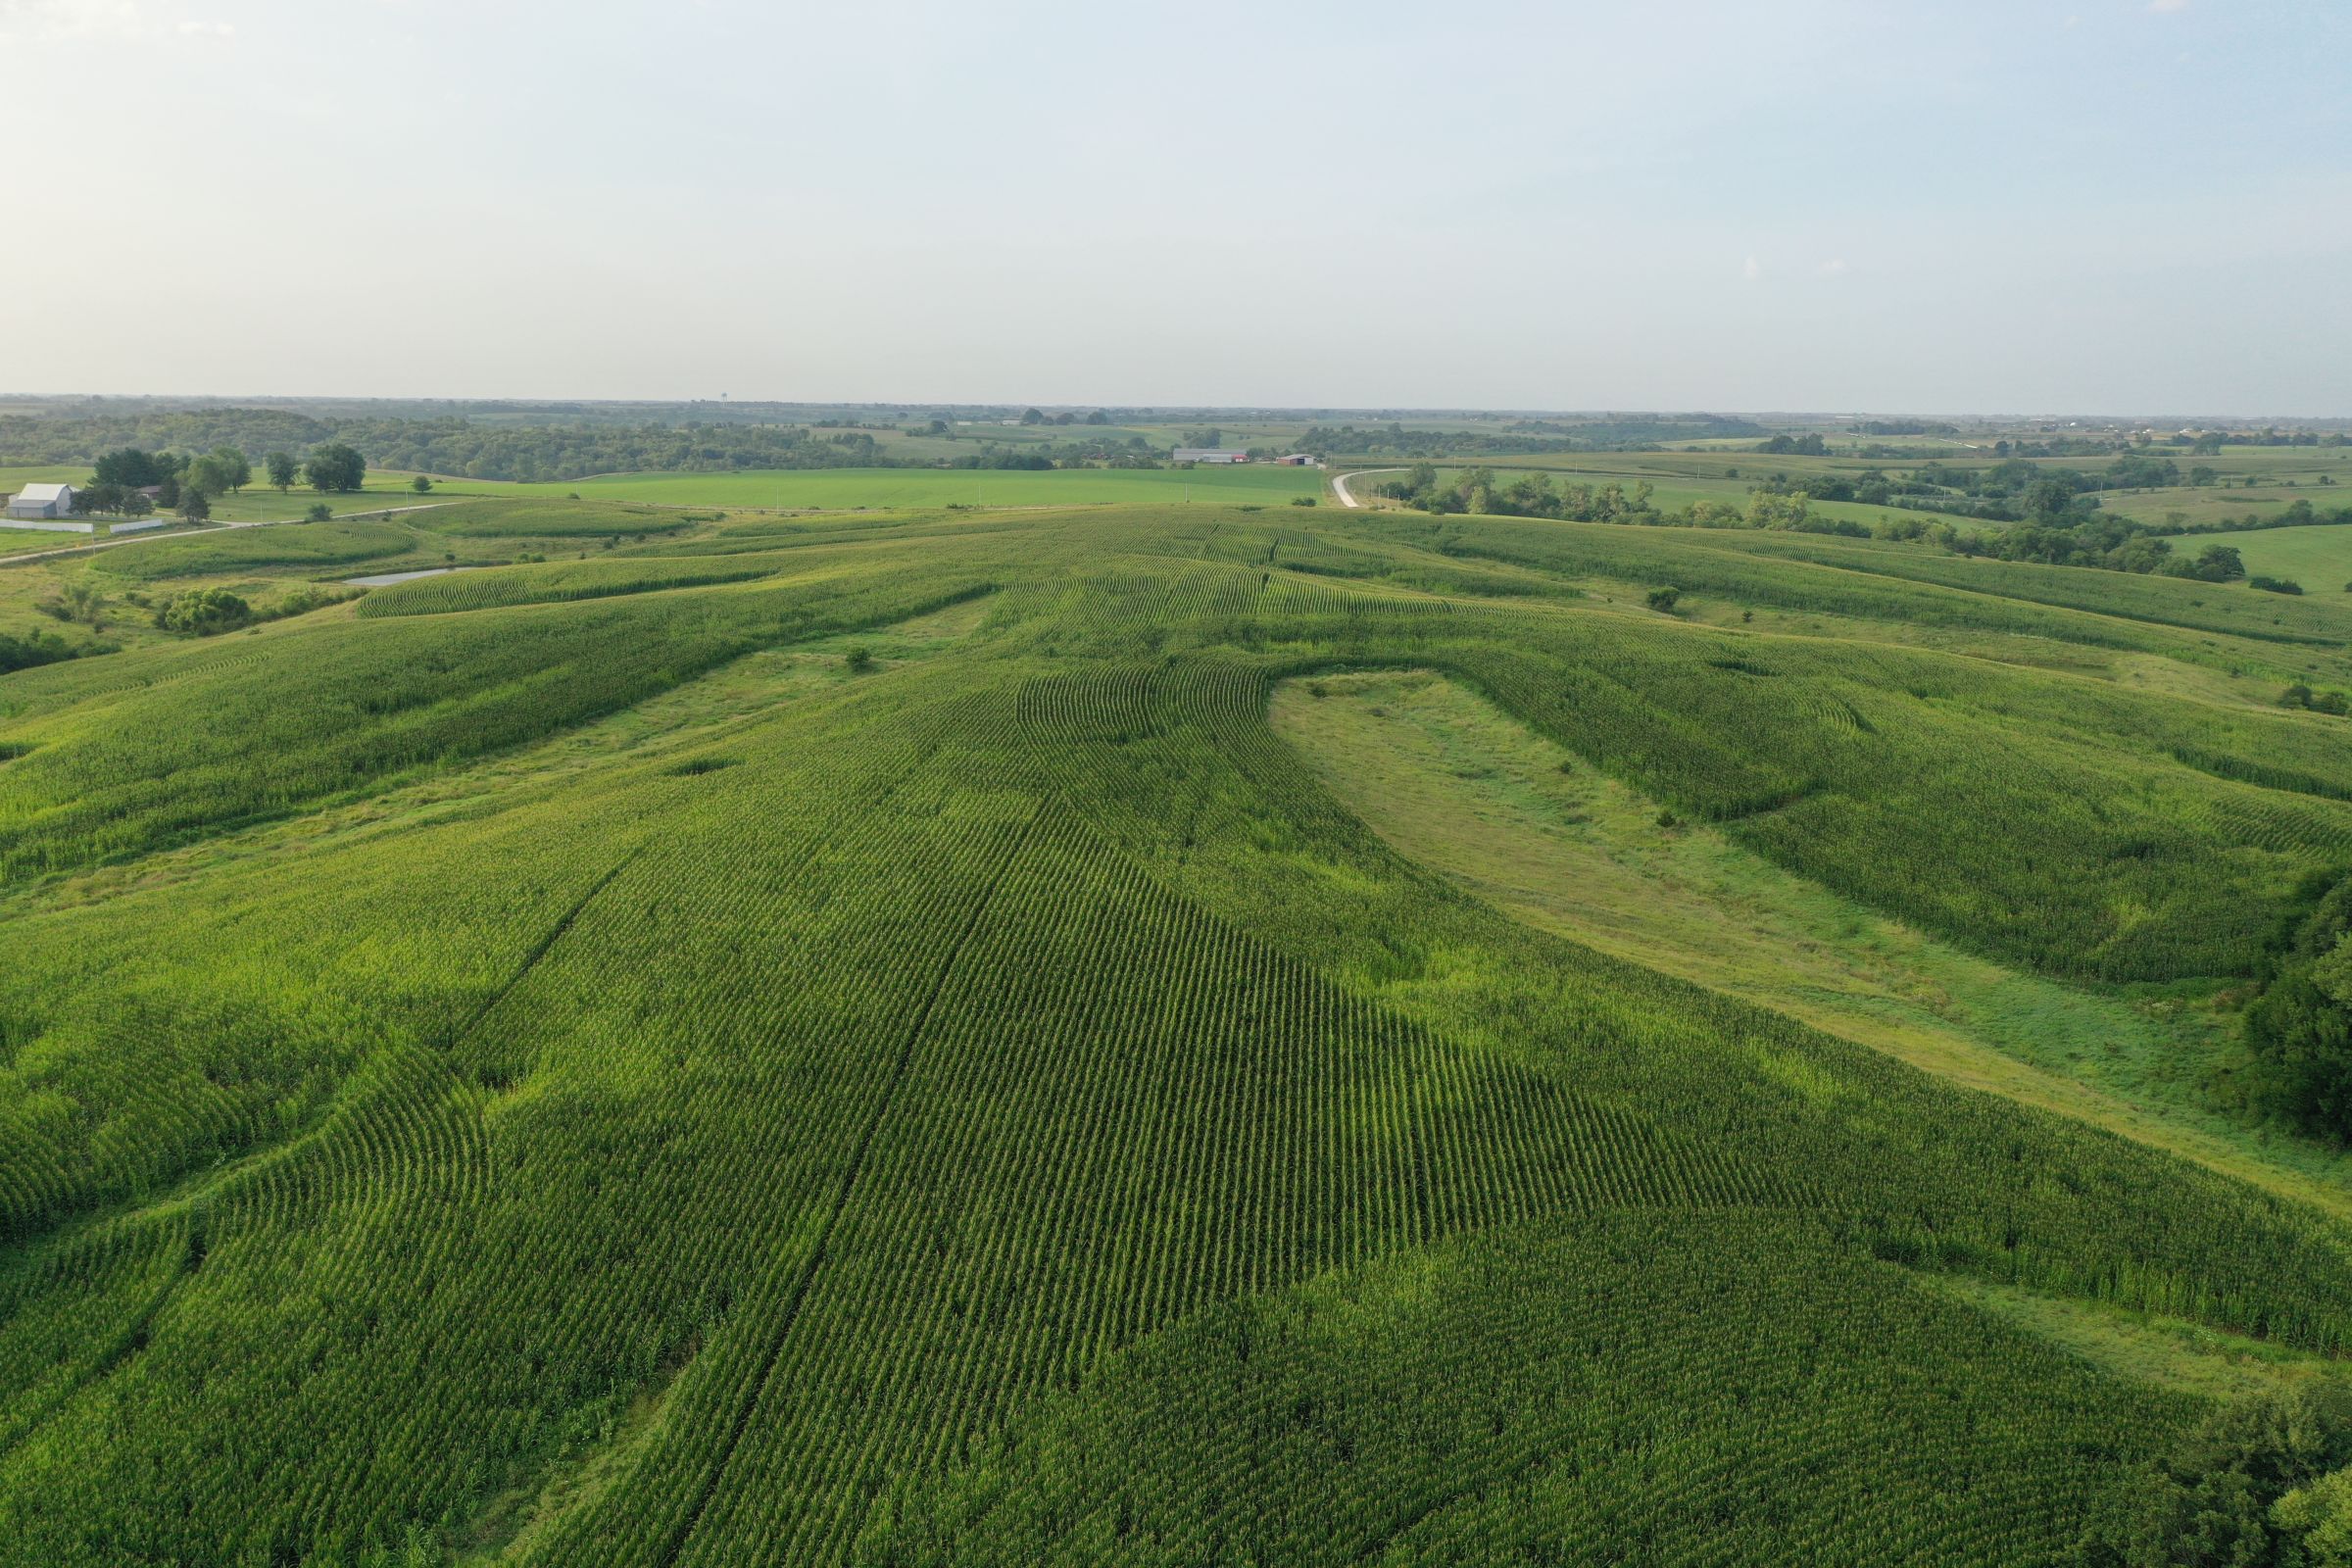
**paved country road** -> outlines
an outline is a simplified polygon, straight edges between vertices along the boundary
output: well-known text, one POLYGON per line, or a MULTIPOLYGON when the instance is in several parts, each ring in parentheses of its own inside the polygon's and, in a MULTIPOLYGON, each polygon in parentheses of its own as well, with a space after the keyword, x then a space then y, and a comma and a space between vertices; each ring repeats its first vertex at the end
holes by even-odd
MULTIPOLYGON (((183 537, 195 534, 306 522, 305 518, 289 518, 224 522, 213 528, 185 528, 146 532, 119 539, 112 538, 88 544, 0 557, 0 567, 85 554, 161 539, 183 537)), ((335 514, 328 521, 384 516, 429 509, 451 503, 434 502, 398 507, 335 514)))
POLYGON ((1403 471, 1396 466, 1367 470, 1357 470, 1349 473, 1335 475, 1332 482, 1337 497, 1343 507, 1352 509, 1359 508, 1363 505, 1353 496, 1348 487, 1348 480, 1378 473, 1403 471))

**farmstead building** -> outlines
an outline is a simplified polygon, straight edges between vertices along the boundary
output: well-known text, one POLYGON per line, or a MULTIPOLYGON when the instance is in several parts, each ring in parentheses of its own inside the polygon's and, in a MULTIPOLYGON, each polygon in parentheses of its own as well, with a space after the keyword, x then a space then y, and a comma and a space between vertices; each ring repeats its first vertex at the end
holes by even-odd
POLYGON ((64 518, 74 511, 75 493, 74 486, 66 483, 35 483, 26 485, 7 502, 6 514, 11 519, 44 520, 64 518))
POLYGON ((1173 461, 1179 463, 1213 464, 1242 464, 1248 462, 1247 451, 1224 449, 1196 449, 1176 448, 1173 453, 1173 461))

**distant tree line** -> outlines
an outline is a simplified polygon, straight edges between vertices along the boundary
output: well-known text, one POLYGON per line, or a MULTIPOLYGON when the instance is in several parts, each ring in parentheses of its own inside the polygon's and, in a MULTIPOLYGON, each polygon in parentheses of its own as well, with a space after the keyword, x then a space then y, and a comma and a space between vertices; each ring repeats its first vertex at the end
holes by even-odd
MULTIPOLYGON (((211 502, 221 495, 240 491, 255 478, 252 462, 237 446, 225 445, 202 454, 122 447, 103 453, 94 461, 91 480, 76 493, 76 507, 82 512, 142 516, 159 506, 196 521, 209 516, 211 502)), ((320 493, 357 492, 363 485, 368 463, 362 454, 348 444, 329 441, 313 448, 300 464, 289 452, 271 452, 263 459, 268 481, 283 493, 300 478, 320 493)))
MULTIPOLYGON (((174 481, 183 482, 196 454, 239 453, 249 465, 276 454, 299 464, 309 482, 329 474, 328 491, 358 487, 339 478, 367 466, 488 479, 549 481, 618 471, 722 471, 745 468, 919 467, 1026 468, 1088 465, 1144 466, 1159 460, 1141 436, 1006 444, 983 442, 975 453, 944 459, 893 457, 867 429, 750 424, 499 424, 466 419, 318 418, 278 410, 220 409, 85 417, 0 416, 0 464, 59 465, 133 450, 163 459, 174 481)), ((1107 418, 1040 416, 1040 425, 1099 426, 1107 418)), ((144 485, 166 483, 163 469, 141 469, 144 485)), ((120 478, 101 476, 100 484, 126 484, 120 478)))
POLYGON ((1959 428, 1951 423, 1915 420, 1874 420, 1858 422, 1851 427, 1853 433, 1877 436, 1956 436, 1959 428))
POLYGON ((1343 456, 1370 459, 1432 460, 1462 457, 1557 454, 1574 452, 1654 450, 1671 442, 1766 433, 1750 421, 1705 416, 1658 416, 1597 420, 1585 423, 1522 420, 1498 429, 1451 430, 1409 428, 1397 422, 1375 426, 1312 425, 1300 440, 1298 449, 1324 458, 1343 456))

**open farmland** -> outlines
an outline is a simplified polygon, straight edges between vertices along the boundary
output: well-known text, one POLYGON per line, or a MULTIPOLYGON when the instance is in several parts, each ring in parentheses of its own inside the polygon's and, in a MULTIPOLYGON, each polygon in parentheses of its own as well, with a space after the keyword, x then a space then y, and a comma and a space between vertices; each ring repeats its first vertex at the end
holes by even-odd
POLYGON ((0 1562, 1134 1563, 1644 1559, 2021 1563, 2130 1537, 2161 1455, 2246 1387, 2331 1387, 2352 1345, 2352 1174, 2328 1144, 2235 1121, 2208 1087, 2229 1058, 2230 999, 2352 858, 2352 759, 2341 717, 2264 705, 2284 679, 2352 682, 2352 610, 2220 587, 1809 536, 1183 503, 793 517, 682 514, 582 485, 580 501, 476 501, 398 518, 161 540, 61 568, 145 595, 191 583, 311 583, 454 558, 468 565, 224 637, 174 637, 0 678, 0 1562))
POLYGON ((2297 582, 2309 593, 2342 594, 2352 581, 2352 527, 2339 524, 2269 528, 2216 535, 2175 537, 2175 549, 2198 547, 2218 541, 2239 551, 2250 575, 2266 575, 2297 582))
POLYGON ((1314 469, 1259 464, 1219 467, 1037 470, 1005 469, 854 468, 601 475, 563 485, 586 499, 636 501, 674 506, 825 510, 861 508, 1041 507, 1182 500, 1188 489, 1199 502, 1275 503, 1321 493, 1324 476, 1314 469))

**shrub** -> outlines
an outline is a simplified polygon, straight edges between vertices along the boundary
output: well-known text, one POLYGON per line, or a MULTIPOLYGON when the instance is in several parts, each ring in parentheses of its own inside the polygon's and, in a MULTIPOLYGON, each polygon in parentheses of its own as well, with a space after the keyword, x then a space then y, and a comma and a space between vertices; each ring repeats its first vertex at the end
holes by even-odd
POLYGON ((155 612, 156 625, 167 630, 203 636, 238 629, 252 623, 255 617, 250 605, 243 599, 225 589, 215 587, 188 590, 173 596, 155 612))
POLYGON ((1663 612, 1672 611, 1679 603, 1680 593, 1679 589, 1672 587, 1657 587, 1649 590, 1645 596, 1645 602, 1650 609, 1663 612))
POLYGON ((2300 595, 2304 592, 2299 584, 2289 579, 2283 579, 2263 575, 2254 575, 2247 579, 2250 587, 2263 591, 2286 595, 2300 595))

